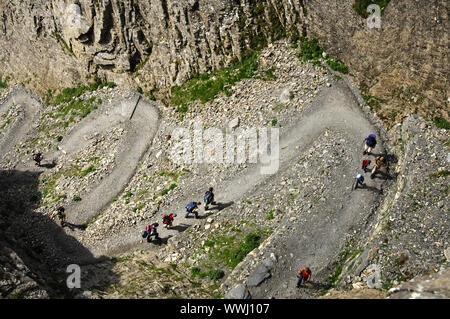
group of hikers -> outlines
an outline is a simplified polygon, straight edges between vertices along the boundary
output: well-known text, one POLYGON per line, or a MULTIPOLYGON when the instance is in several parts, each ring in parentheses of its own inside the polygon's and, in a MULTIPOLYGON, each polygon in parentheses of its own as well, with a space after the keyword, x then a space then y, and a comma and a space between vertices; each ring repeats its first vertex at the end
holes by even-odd
MULTIPOLYGON (((382 167, 386 165, 386 160, 384 156, 376 156, 371 170, 368 167, 371 163, 371 160, 367 158, 363 159, 361 163, 361 168, 366 174, 369 170, 371 173, 370 178, 373 179, 377 171, 382 167)), ((159 222, 155 222, 146 226, 145 230, 142 234, 142 237, 147 239, 147 242, 151 242, 153 237, 155 241, 158 245, 161 245, 162 241, 158 233, 159 222)), ((377 143, 375 134, 370 134, 369 136, 363 139, 364 147, 363 155, 371 155, 372 150, 375 148, 377 143)), ((297 275, 298 278, 296 288, 301 287, 302 283, 306 283, 310 281, 312 273, 309 267, 305 267, 300 269, 297 275)), ((189 218, 193 214, 195 219, 199 218, 198 211, 201 202, 194 201, 187 204, 186 208, 185 218, 189 218)), ((204 194, 205 211, 209 210, 209 205, 217 205, 214 199, 213 187, 210 187, 204 194)), ((174 218, 178 215, 174 213, 163 214, 162 218, 162 222, 168 230, 173 227, 174 218)), ((58 217, 62 226, 64 226, 66 216, 64 207, 60 207, 51 215, 51 219, 58 217)), ((364 174, 357 174, 354 179, 355 181, 353 188, 356 189, 359 185, 364 186, 364 174)), ((43 159, 43 156, 41 152, 37 152, 33 154, 33 159, 38 167, 43 159)))
MULTIPOLYGON (((145 227, 145 231, 142 233, 142 237, 147 239, 147 242, 151 242, 153 236, 156 242, 159 246, 162 242, 158 233, 157 228, 159 225, 158 221, 150 224, 145 227)), ((192 213, 197 220, 198 216, 198 209, 202 202, 192 201, 185 207, 186 211, 185 218, 189 218, 192 213)), ((213 187, 211 187, 204 193, 205 211, 209 210, 209 205, 216 205, 214 198, 213 187)), ((171 229, 173 226, 174 218, 178 215, 173 213, 168 214, 163 214, 162 219, 163 223, 167 229, 171 229)))
MULTIPOLYGON (((373 150, 376 146, 377 143, 375 134, 370 134, 369 136, 363 139, 364 148, 363 155, 371 155, 373 150)), ((381 155, 375 157, 374 162, 373 168, 371 169, 371 173, 370 178, 373 179, 377 171, 382 167, 386 166, 387 164, 386 158, 381 155)), ((364 175, 359 173, 358 173, 354 179, 354 184, 353 189, 357 189, 358 185, 364 186, 364 175)), ((368 167, 371 163, 371 159, 366 158, 361 161, 361 169, 366 173, 370 171, 368 167)))

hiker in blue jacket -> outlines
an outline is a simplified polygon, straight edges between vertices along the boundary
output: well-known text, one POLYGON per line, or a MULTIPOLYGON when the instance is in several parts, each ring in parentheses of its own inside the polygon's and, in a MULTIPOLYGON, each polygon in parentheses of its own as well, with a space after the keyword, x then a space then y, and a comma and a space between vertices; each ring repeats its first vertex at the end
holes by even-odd
POLYGON ((368 137, 364 138, 363 142, 364 144, 364 150, 363 155, 370 154, 371 154, 372 149, 375 148, 375 147, 377 143, 375 134, 370 134, 368 137))
POLYGON ((354 179, 354 184, 353 189, 357 189, 358 185, 364 186, 364 176, 361 174, 357 174, 355 178, 354 179))
POLYGON ((194 214, 196 219, 198 218, 198 205, 201 205, 201 202, 190 202, 186 207, 186 211, 185 218, 188 218, 189 214, 194 214))

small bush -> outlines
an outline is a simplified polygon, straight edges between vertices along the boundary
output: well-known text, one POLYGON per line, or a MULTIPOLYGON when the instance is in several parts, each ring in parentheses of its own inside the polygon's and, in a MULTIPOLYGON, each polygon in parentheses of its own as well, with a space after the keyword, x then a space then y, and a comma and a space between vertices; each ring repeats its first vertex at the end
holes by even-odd
POLYGON ((201 270, 199 267, 191 267, 190 269, 191 275, 195 277, 195 276, 200 274, 201 270))
POLYGON ((6 77, 3 81, 1 74, 0 77, 0 88, 7 88, 8 86, 7 81, 8 83, 9 77, 6 77))
POLYGON ((450 124, 446 119, 439 117, 435 117, 433 121, 436 127, 446 129, 446 130, 450 129, 450 124))
POLYGON ((233 268, 237 266, 247 255, 249 253, 253 250, 259 246, 261 238, 262 237, 254 233, 251 233, 245 237, 244 242, 237 248, 231 252, 231 260, 229 261, 229 265, 233 268))
POLYGON ((93 165, 89 166, 86 170, 81 171, 80 175, 83 177, 92 172, 95 171, 95 167, 93 165))
POLYGON ((214 270, 209 270, 207 273, 208 277, 212 280, 218 280, 224 277, 224 271, 220 269, 212 269, 214 270))
POLYGON ((77 196, 73 196, 72 200, 75 201, 81 201, 81 197, 77 196))

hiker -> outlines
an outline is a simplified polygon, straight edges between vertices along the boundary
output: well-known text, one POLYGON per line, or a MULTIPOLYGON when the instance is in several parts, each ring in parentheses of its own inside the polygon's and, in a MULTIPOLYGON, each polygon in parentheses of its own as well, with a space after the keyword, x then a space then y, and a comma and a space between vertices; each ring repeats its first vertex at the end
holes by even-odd
POLYGON ((189 214, 193 213, 194 214, 196 219, 198 218, 198 205, 201 205, 201 202, 190 202, 186 207, 186 211, 185 218, 188 218, 189 214))
POLYGON ((361 163, 362 167, 361 165, 362 170, 366 173, 368 169, 368 164, 369 166, 371 162, 372 161, 368 159, 364 159, 361 163))
POLYGON ((64 227, 65 219, 66 217, 65 212, 65 208, 63 207, 59 207, 56 211, 52 213, 51 217, 52 221, 56 216, 60 221, 61 227, 64 227))
POLYGON ((386 166, 386 161, 385 157, 381 156, 377 156, 379 157, 376 157, 374 162, 374 166, 371 173, 371 178, 372 180, 375 176, 376 171, 380 168, 384 166, 386 166))
POLYGON ((163 224, 164 224, 166 228, 171 228, 175 217, 178 215, 171 213, 169 215, 165 214, 163 216, 163 224))
POLYGON ((42 159, 43 161, 43 156, 41 152, 37 152, 32 155, 33 160, 37 163, 34 164, 40 167, 41 163, 42 159))
POLYGON ((375 134, 370 134, 368 137, 364 138, 363 143, 365 144, 364 146, 364 150, 363 155, 370 154, 371 154, 372 149, 375 148, 375 147, 377 143, 375 134))
POLYGON ((303 280, 305 284, 306 283, 310 280, 311 276, 311 270, 307 267, 303 267, 299 272, 297 276, 298 279, 296 287, 298 288, 302 285, 301 284, 303 280))
POLYGON ((208 210, 208 205, 210 204, 214 205, 216 204, 214 200, 213 187, 210 187, 208 191, 204 193, 206 194, 204 195, 205 207, 205 211, 208 210))
POLYGON ((155 236, 155 239, 160 245, 161 241, 161 240, 157 231, 157 227, 160 225, 157 222, 147 225, 143 234, 143 238, 147 238, 147 242, 150 242, 152 236, 155 236))
POLYGON ((354 189, 357 189, 358 185, 364 186, 364 176, 361 174, 357 174, 355 178, 353 179, 355 180, 354 185, 354 189))

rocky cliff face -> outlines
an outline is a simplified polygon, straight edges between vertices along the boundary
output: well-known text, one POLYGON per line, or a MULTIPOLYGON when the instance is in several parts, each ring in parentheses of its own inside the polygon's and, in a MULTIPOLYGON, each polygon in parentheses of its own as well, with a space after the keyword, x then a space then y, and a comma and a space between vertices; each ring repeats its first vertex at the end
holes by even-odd
POLYGON ((49 89, 68 87, 93 75, 105 77, 118 83, 143 88, 145 92, 156 88, 163 89, 180 84, 193 75, 229 64, 248 49, 258 49, 275 39, 287 36, 296 41, 300 35, 319 38, 322 45, 348 65, 367 96, 374 111, 386 122, 398 122, 406 112, 416 112, 427 117, 440 116, 448 119, 448 73, 446 53, 448 49, 448 2, 441 0, 428 1, 425 7, 421 1, 390 2, 382 17, 380 29, 368 28, 366 20, 359 16, 352 7, 353 1, 332 0, 328 1, 310 0, 306 1, 204 0, 156 0, 148 1, 130 0, 34 1, 5 1, 0 6, 0 55, 3 76, 9 75, 16 82, 22 82, 43 94, 49 89))

